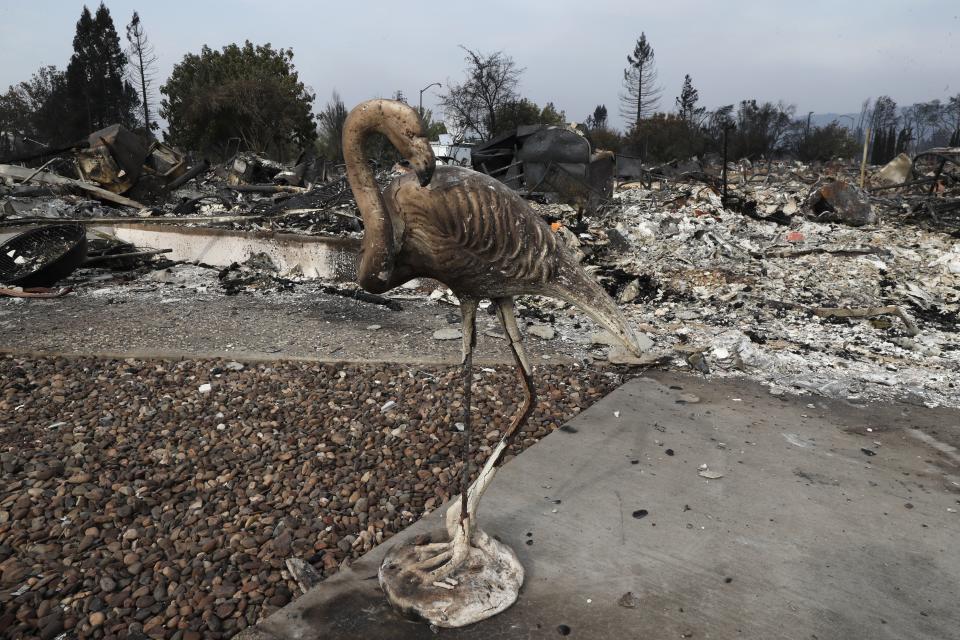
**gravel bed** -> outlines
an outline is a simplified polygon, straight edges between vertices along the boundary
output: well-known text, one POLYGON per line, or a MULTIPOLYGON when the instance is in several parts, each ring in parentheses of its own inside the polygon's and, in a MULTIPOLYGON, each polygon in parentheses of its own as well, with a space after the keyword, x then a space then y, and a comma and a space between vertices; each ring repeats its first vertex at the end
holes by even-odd
MULTIPOLYGON (((304 363, 243 364, 223 361, 162 361, 0 357, 0 638, 116 638, 227 638, 291 601, 300 591, 283 564, 287 558, 303 558, 325 576, 390 537, 456 492, 460 435, 457 431, 462 393, 453 369, 388 365, 353 366, 304 363)), ((539 366, 535 376, 539 391, 538 407, 514 446, 514 454, 564 423, 622 382, 617 374, 579 367, 539 366)), ((513 368, 475 370, 476 463, 482 463, 515 409, 520 396, 513 368)))

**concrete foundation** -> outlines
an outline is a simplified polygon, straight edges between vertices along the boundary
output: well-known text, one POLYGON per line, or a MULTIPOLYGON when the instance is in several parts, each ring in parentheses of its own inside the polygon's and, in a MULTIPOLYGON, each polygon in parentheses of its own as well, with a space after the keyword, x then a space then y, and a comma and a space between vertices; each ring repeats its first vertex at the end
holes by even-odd
POLYGON ((357 258, 361 244, 356 239, 268 233, 197 227, 186 227, 131 223, 92 227, 90 231, 97 231, 111 235, 140 247, 173 250, 164 256, 169 260, 204 263, 213 266, 226 267, 233 263, 242 263, 256 253, 266 253, 283 275, 300 272, 304 277, 351 281, 355 279, 357 258))

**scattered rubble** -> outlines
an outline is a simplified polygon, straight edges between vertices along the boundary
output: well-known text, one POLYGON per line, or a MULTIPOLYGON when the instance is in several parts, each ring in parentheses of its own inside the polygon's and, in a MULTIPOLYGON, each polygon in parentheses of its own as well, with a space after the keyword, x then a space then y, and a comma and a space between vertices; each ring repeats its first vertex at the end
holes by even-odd
POLYGON ((901 153, 884 166, 877 174, 878 180, 889 185, 902 185, 911 177, 913 166, 912 160, 906 153, 901 153))
POLYGON ((437 340, 458 340, 462 338, 462 333, 459 329, 453 328, 443 328, 436 330, 433 334, 433 338, 437 340))
MULTIPOLYGON (((958 405, 955 386, 960 384, 960 354, 955 346, 960 298, 960 280, 956 277, 958 250, 952 230, 909 218, 883 201, 867 202, 862 191, 854 190, 856 204, 885 210, 885 219, 868 228, 828 222, 814 208, 786 208, 789 203, 809 202, 805 194, 818 191, 821 175, 798 163, 782 161, 761 172, 745 167, 731 170, 731 203, 725 206, 718 188, 694 179, 662 179, 618 191, 610 205, 590 220, 578 236, 587 262, 594 264, 611 294, 617 295, 636 325, 654 339, 656 349, 674 351, 676 364, 714 375, 747 375, 799 393, 814 392, 860 400, 894 396, 928 404, 958 405), (898 316, 902 323, 892 323, 883 314, 898 316)), ((844 190, 853 190, 842 166, 826 168, 844 190)))
POLYGON ((474 169, 494 177, 526 196, 553 202, 563 202, 577 206, 579 210, 592 212, 612 195, 615 162, 613 154, 607 151, 594 151, 586 138, 575 129, 559 126, 527 125, 506 133, 472 149, 471 160, 474 169))
MULTIPOLYGON (((729 162, 725 170, 715 157, 633 168, 639 178, 622 184, 591 211, 563 203, 530 202, 621 304, 638 329, 646 355, 638 360, 611 347, 582 316, 558 301, 534 298, 520 299, 518 309, 526 332, 569 351, 572 356, 632 367, 663 363, 708 375, 744 375, 764 380, 779 392, 819 393, 859 400, 896 397, 932 405, 957 405, 960 355, 956 341, 960 294, 960 182, 955 178, 960 149, 937 149, 869 171, 861 190, 857 164, 839 161, 813 166, 793 161, 729 162)), ((305 158, 291 167, 243 152, 222 165, 189 169, 181 177, 190 175, 143 210, 113 208, 109 202, 93 204, 65 188, 56 193, 38 192, 36 184, 0 187, 0 226, 69 220, 84 224, 112 220, 229 230, 232 234, 281 232, 300 235, 359 239, 362 226, 348 186, 336 169, 305 158)), ((305 271, 253 256, 264 249, 251 242, 249 252, 213 270, 202 264, 173 264, 160 255, 129 272, 121 286, 110 286, 111 296, 124 287, 156 287, 175 280, 188 291, 225 295, 290 295, 317 290, 395 309, 406 299, 431 301, 440 306, 457 305, 456 297, 435 282, 416 282, 383 296, 371 296, 352 285, 347 271, 307 289, 305 271)), ((473 154, 473 162, 513 162, 494 145, 473 154)), ((439 330, 436 339, 459 340, 458 327, 439 330)), ((82 281, 70 281, 76 295, 88 295, 82 281)), ((18 168, 19 183, 36 169, 18 168)), ((378 179, 385 185, 392 174, 381 172, 378 179)))
MULTIPOLYGON (((124 611, 124 632, 168 637, 225 637, 252 623, 439 504, 453 491, 458 464, 449 462, 454 430, 437 427, 459 401, 455 370, 305 364, 179 363, 5 357, 0 362, 4 391, 0 408, 17 413, 19 431, 7 438, 16 449, 0 452, 0 622, 26 635, 110 627, 105 607, 124 611), (143 432, 145 420, 178 427, 180 448, 165 446, 166 430, 143 432), (171 490, 184 476, 182 466, 196 472, 193 486, 171 490), (314 417, 320 406, 340 412, 329 425, 314 417), (97 564, 94 579, 77 569, 80 556, 97 564), (69 542, 37 542, 51 531, 69 542), (184 562, 164 561, 169 548, 184 562), (288 383, 309 377, 309 388, 288 383)), ((772 396, 815 393, 859 403, 884 398, 931 406, 960 406, 960 242, 959 150, 941 148, 872 172, 861 189, 856 164, 840 162, 811 166, 791 161, 758 163, 693 160, 631 169, 639 175, 588 209, 568 204, 533 202, 535 208, 615 297, 637 330, 645 357, 626 355, 579 313, 556 299, 524 298, 517 302, 520 323, 533 351, 546 344, 592 366, 564 370, 537 364, 542 401, 518 450, 546 434, 620 381, 594 365, 673 367, 706 376, 746 376, 768 384, 772 396)), ((32 304, 55 310, 77 296, 99 306, 140 298, 159 309, 217 296, 271 296, 300 303, 321 293, 351 300, 341 313, 369 303, 383 313, 362 324, 371 340, 387 333, 385 317, 410 299, 452 315, 453 324, 425 335, 426 340, 461 340, 454 294, 434 281, 416 281, 380 297, 360 290, 345 277, 320 282, 285 266, 255 243, 226 266, 169 260, 164 246, 140 247, 95 233, 94 226, 117 220, 252 237, 277 233, 357 239, 362 226, 344 177, 306 157, 291 166, 243 153, 216 167, 196 164, 168 182, 173 156, 157 146, 153 184, 148 208, 111 190, 63 176, 76 166, 0 167, 0 228, 81 223, 87 230, 86 260, 107 258, 62 280, 62 289, 40 289, 9 281, 0 290, 0 308, 5 316, 32 304)), ((514 389, 512 370, 479 369, 474 376, 484 388, 514 389)), ((490 432, 500 429, 513 404, 490 395, 490 432)), ((30 254, 2 253, 17 268, 32 266, 30 254)), ((697 476, 718 481, 725 473, 702 466, 697 476)), ((490 328, 482 333, 502 341, 506 336, 490 328)), ((687 393, 679 401, 694 405, 700 398, 687 393)), ((783 434, 795 447, 814 445, 783 434)), ((636 604, 626 593, 620 606, 636 604)))
POLYGON ((819 184, 812 190, 807 203, 810 210, 815 214, 818 221, 827 222, 839 222, 854 226, 872 225, 877 223, 877 217, 866 194, 849 184, 841 180, 828 180, 823 185, 819 184))

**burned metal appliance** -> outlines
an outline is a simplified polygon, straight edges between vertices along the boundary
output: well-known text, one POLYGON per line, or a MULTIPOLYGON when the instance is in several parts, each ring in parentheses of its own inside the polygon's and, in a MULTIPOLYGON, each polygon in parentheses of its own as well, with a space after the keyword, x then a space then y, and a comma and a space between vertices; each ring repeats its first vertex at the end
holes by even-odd
POLYGON ((87 244, 85 228, 80 225, 52 225, 32 229, 11 238, 0 246, 0 283, 13 286, 32 287, 48 287, 69 275, 86 261, 87 253, 87 244))
POLYGON ((81 174, 85 180, 93 182, 114 193, 121 194, 130 190, 143 175, 157 176, 164 185, 186 171, 186 163, 182 154, 162 142, 155 141, 151 143, 120 125, 115 124, 90 134, 88 147, 75 151, 81 174))
POLYGON ((587 139, 571 128, 556 126, 530 125, 519 127, 514 131, 500 136, 472 150, 472 168, 496 178, 527 197, 566 202, 586 211, 593 211, 601 203, 613 196, 614 154, 605 151, 593 152, 587 139))

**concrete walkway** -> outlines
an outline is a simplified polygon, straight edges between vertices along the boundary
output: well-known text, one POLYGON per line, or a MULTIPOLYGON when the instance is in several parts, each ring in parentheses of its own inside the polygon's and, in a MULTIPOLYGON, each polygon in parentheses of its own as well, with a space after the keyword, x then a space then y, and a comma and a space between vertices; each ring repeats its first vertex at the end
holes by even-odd
MULTIPOLYGON (((862 407, 815 398, 778 399, 752 383, 695 379, 666 374, 632 381, 505 466, 481 507, 480 525, 515 548, 528 573, 519 602, 499 616, 464 629, 431 631, 426 625, 402 619, 388 608, 377 585, 376 570, 389 542, 239 637, 245 640, 336 638, 584 638, 703 639, 751 638, 911 640, 960 638, 960 513, 960 455, 947 441, 957 438, 958 412, 894 405, 862 407)), ((439 510, 393 540, 406 539, 437 526, 439 510)))

